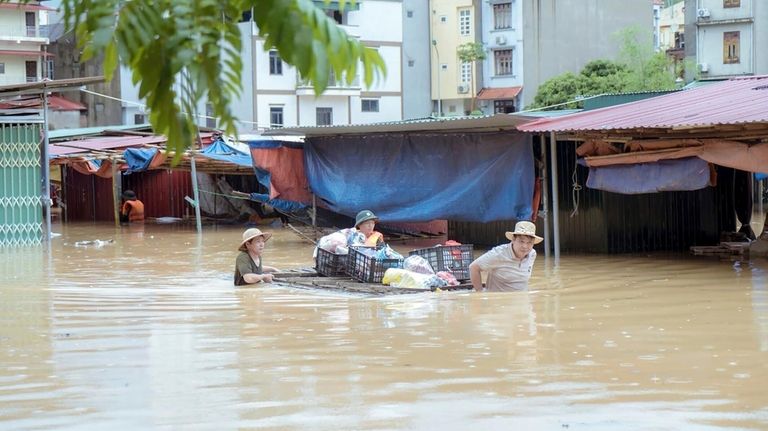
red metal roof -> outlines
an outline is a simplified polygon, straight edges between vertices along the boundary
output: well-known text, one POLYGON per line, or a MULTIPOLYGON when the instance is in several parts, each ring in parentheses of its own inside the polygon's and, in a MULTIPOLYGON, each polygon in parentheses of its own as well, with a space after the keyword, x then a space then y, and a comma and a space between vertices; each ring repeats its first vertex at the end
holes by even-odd
POLYGON ((563 117, 542 119, 519 126, 518 130, 526 132, 551 132, 598 131, 649 128, 691 128, 768 122, 768 75, 766 76, 741 77, 652 98, 620 105, 568 115, 563 117))
POLYGON ((0 9, 19 9, 29 11, 55 11, 56 9, 41 5, 32 3, 25 4, 15 3, 0 3, 0 9))
POLYGON ((62 155, 89 152, 95 150, 103 150, 123 148, 147 145, 152 144, 165 144, 166 138, 162 136, 118 136, 114 137, 102 137, 90 139, 66 141, 67 142, 59 142, 50 145, 50 155, 62 155))
POLYGON ((483 88, 478 94, 478 100, 491 100, 508 99, 512 99, 516 97, 520 92, 522 90, 522 86, 518 86, 514 87, 490 88, 483 88))
MULTIPOLYGON (((0 109, 30 108, 41 109, 42 102, 40 97, 26 97, 28 98, 12 99, 10 100, 0 101, 0 109)), ((48 97, 48 105, 51 110, 87 110, 87 107, 77 102, 71 101, 60 96, 52 95, 48 97)))
POLYGON ((42 56, 47 57, 53 57, 53 54, 41 51, 21 50, 0 50, 0 55, 20 56, 31 57, 38 57, 42 56))

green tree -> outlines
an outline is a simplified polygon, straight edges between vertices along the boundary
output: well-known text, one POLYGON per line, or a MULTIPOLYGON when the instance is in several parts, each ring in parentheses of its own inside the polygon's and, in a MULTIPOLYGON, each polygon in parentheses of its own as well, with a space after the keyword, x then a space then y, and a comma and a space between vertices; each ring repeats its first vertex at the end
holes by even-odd
MULTIPOLYGON (((150 121, 155 133, 167 135, 169 149, 177 151, 177 157, 192 142, 196 129, 194 121, 195 108, 201 100, 207 99, 225 131, 234 135, 236 118, 230 107, 230 101, 242 93, 241 35, 237 24, 244 11, 251 10, 260 35, 265 39, 265 47, 274 47, 285 62, 296 67, 300 74, 312 82, 316 94, 321 94, 326 88, 330 74, 344 78, 351 84, 361 64, 365 85, 370 86, 378 75, 386 72, 383 60, 375 50, 352 38, 310 0, 62 0, 62 6, 68 28, 75 31, 85 60, 100 52, 105 53, 104 70, 109 80, 119 62, 123 62, 132 72, 132 80, 139 88, 139 96, 146 99, 150 121), (173 88, 177 82, 182 89, 180 94, 173 88)), ((357 0, 338 0, 342 9, 357 0)))
POLYGON ((470 63, 470 89, 472 97, 471 102, 471 108, 470 112, 474 113, 476 106, 475 75, 476 63, 481 60, 483 60, 487 57, 485 49, 481 43, 475 42, 468 42, 461 45, 457 48, 457 56, 461 63, 470 63))
POLYGON ((589 96, 610 93, 662 90, 674 89, 676 85, 675 81, 677 74, 672 63, 665 54, 654 52, 649 38, 641 31, 635 28, 629 28, 617 33, 621 49, 618 61, 599 59, 587 63, 578 75, 568 72, 545 81, 539 88, 533 103, 529 108, 538 108, 556 105, 566 108, 579 108, 582 104, 578 99, 589 96))

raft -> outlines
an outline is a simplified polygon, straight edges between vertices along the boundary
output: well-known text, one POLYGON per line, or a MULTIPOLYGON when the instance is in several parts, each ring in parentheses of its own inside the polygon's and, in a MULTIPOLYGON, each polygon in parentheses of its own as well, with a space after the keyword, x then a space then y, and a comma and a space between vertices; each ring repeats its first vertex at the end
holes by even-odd
MULTIPOLYGON (((321 291, 332 291, 367 296, 377 296, 411 294, 434 291, 438 289, 418 289, 395 287, 378 283, 364 283, 347 276, 327 277, 318 273, 313 269, 299 269, 285 272, 274 273, 275 278, 272 284, 274 285, 301 289, 321 291)), ((471 283, 465 283, 455 286, 440 287, 439 291, 467 291, 472 289, 471 283)))

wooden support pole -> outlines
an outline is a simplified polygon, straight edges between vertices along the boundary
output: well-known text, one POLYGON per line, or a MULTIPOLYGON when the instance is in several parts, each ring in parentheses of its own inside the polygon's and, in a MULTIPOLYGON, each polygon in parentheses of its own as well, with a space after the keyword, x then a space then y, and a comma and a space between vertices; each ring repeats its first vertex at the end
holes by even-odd
POLYGON ((541 176, 543 183, 541 186, 542 191, 543 211, 543 223, 544 233, 543 231, 544 240, 545 256, 549 256, 551 248, 550 227, 549 228, 550 216, 549 194, 547 186, 548 178, 547 159, 546 136, 543 134, 540 135, 540 145, 542 166, 541 169, 541 176))
POLYGON ((552 182, 552 214, 553 228, 554 250, 553 250, 555 259, 559 259, 560 255, 559 217, 559 203, 557 161, 556 138, 555 132, 550 132, 550 166, 552 182))
POLYGON ((111 167, 112 182, 113 204, 113 211, 114 217, 115 227, 120 227, 120 204, 121 203, 120 188, 118 184, 119 179, 118 175, 116 159, 112 158, 110 159, 111 167))
POLYGON ((200 209, 199 196, 197 176, 195 159, 193 155, 191 158, 190 156, 191 172, 191 177, 193 188, 193 193, 196 223, 196 229, 199 235, 202 231, 200 209))

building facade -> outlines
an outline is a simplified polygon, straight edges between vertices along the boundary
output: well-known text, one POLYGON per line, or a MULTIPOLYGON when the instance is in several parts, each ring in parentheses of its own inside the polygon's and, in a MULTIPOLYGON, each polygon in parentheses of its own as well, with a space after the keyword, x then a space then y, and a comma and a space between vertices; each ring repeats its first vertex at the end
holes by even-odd
POLYGON ((431 64, 432 97, 434 112, 439 115, 452 116, 468 114, 471 109, 472 95, 481 88, 479 78, 482 74, 482 64, 475 68, 473 64, 459 62, 457 51, 460 45, 470 42, 480 42, 480 16, 478 2, 474 0, 430 0, 430 20, 432 48, 430 52, 431 64))
POLYGON ((431 42, 429 21, 431 16, 428 3, 422 0, 403 0, 403 40, 401 65, 402 63, 402 75, 403 119, 423 118, 430 116, 432 112, 430 73, 431 68, 430 57, 431 42))
POLYGON ((616 37, 617 33, 628 28, 651 29, 653 24, 653 0, 514 0, 522 2, 523 25, 522 64, 524 81, 521 99, 522 107, 531 104, 539 86, 548 79, 566 72, 578 73, 589 61, 600 59, 616 59, 621 49, 620 44, 616 37))
POLYGON ((481 3, 482 43, 487 49, 487 56, 483 63, 482 72, 482 89, 478 92, 479 107, 485 114, 514 112, 520 109, 520 95, 523 85, 522 47, 523 35, 523 27, 522 0, 492 0, 481 3))
MULTIPOLYGON (((733 76, 768 74, 768 56, 758 48, 768 46, 768 32, 765 28, 768 23, 768 5, 756 0, 685 0, 685 33, 690 36, 686 39, 685 50, 686 58, 697 65, 697 71, 701 79, 714 79, 733 76)), ((686 72, 688 80, 692 79, 696 71, 686 72)))
POLYGON ((52 78, 51 69, 49 62, 51 57, 47 50, 49 40, 42 24, 46 22, 47 12, 52 9, 41 5, 38 1, 31 1, 25 4, 15 3, 0 3, 0 85, 7 85, 28 82, 37 82, 44 77, 52 78))

